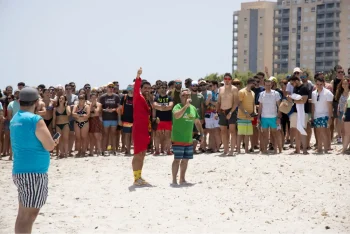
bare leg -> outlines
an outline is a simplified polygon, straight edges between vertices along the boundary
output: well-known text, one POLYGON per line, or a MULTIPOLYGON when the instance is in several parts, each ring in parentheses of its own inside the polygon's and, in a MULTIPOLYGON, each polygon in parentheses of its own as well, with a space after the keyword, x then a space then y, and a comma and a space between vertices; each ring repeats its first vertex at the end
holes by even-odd
POLYGON ((33 208, 29 208, 23 207, 20 203, 19 206, 18 213, 15 225, 15 233, 30 233, 32 232, 32 228, 34 221, 35 221, 40 209, 33 208))
POLYGON ((126 156, 128 154, 130 154, 131 144, 131 133, 123 133, 124 137, 126 151, 125 152, 126 156))
POLYGON ((159 130, 158 129, 155 133, 154 139, 155 151, 154 155, 159 155, 160 153, 160 149, 159 147, 160 143, 161 131, 159 130))
POLYGON ((100 133, 94 133, 94 137, 96 141, 96 144, 95 145, 97 150, 97 154, 100 155, 102 150, 101 144, 102 140, 102 134, 100 133))
POLYGON ((227 126, 220 126, 221 132, 221 136, 224 148, 224 154, 227 154, 229 150, 228 141, 228 136, 227 138, 228 132, 227 126))
POLYGON ((236 125, 234 124, 230 124, 229 126, 229 130, 231 137, 231 148, 230 155, 233 155, 234 150, 236 146, 237 138, 236 125))
POLYGON ((69 136, 70 130, 68 125, 65 125, 62 132, 63 141, 63 145, 62 152, 65 158, 66 157, 67 157, 69 153, 69 136))
POLYGON ((164 138, 165 149, 169 155, 171 152, 171 131, 167 130, 165 132, 165 140, 164 138))
POLYGON ((88 135, 89 127, 89 123, 86 123, 80 130, 82 142, 81 149, 82 147, 82 152, 83 156, 85 156, 88 144, 88 135))
POLYGON ((188 163, 189 159, 182 159, 180 165, 180 179, 179 183, 182 184, 182 183, 186 183, 185 177, 188 165, 188 163))
POLYGON ((180 161, 182 160, 178 159, 174 159, 173 163, 172 164, 172 172, 173 182, 171 183, 176 184, 177 184, 177 176, 180 164, 180 161))
POLYGON ((110 131, 111 141, 112 150, 115 156, 115 153, 117 149, 117 144, 119 145, 119 140, 120 140, 119 138, 117 143, 117 133, 116 127, 111 127, 110 131))
POLYGON ((81 131, 77 124, 75 122, 74 126, 76 139, 75 146, 76 151, 78 151, 77 155, 76 155, 77 157, 82 156, 82 144, 81 131))

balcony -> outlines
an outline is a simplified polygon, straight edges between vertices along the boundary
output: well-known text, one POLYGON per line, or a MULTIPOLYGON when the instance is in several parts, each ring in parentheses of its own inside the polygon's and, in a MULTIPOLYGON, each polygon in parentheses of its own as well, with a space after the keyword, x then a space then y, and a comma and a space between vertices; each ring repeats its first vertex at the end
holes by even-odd
POLYGON ((237 57, 236 58, 238 57, 238 53, 233 53, 233 57, 237 57))
POLYGON ((238 64, 237 60, 236 62, 235 60, 233 63, 234 66, 237 66, 238 64))
POLYGON ((238 45, 233 45, 233 49, 238 49, 238 45))
POLYGON ((316 47, 316 52, 337 52, 339 51, 339 47, 337 46, 331 46, 329 47, 316 47))
POLYGON ((337 61, 335 62, 339 61, 339 57, 337 56, 325 56, 324 59, 324 61, 337 61))
POLYGON ((326 18, 325 17, 323 18, 319 18, 315 19, 317 20, 317 23, 325 23, 326 19, 325 21, 326 18))
POLYGON ((325 13, 339 13, 342 11, 337 7, 333 7, 331 8, 327 8, 325 9, 325 13))
POLYGON ((321 8, 323 9, 317 9, 317 13, 320 14, 324 14, 326 10, 324 9, 326 8, 321 8))
POLYGON ((238 36, 233 36, 233 41, 238 41, 238 36))
POLYGON ((274 63, 277 64, 289 63, 288 62, 288 58, 283 58, 285 59, 274 59, 274 63))
POLYGON ((238 33, 238 28, 233 28, 233 32, 236 33, 238 33))
POLYGON ((326 17, 324 22, 327 23, 340 22, 340 18, 336 17, 328 17, 330 18, 326 17))
POLYGON ((325 41, 340 41, 340 40, 339 36, 333 36, 329 37, 325 37, 325 39, 324 37, 325 41))
POLYGON ((284 40, 282 41, 275 41, 274 45, 277 46, 285 45, 289 45, 289 40, 284 40))
POLYGON ((238 24, 238 19, 236 19, 234 20, 233 21, 234 24, 238 24))
POLYGON ((326 32, 340 32, 340 28, 338 27, 327 27, 323 30, 326 32))

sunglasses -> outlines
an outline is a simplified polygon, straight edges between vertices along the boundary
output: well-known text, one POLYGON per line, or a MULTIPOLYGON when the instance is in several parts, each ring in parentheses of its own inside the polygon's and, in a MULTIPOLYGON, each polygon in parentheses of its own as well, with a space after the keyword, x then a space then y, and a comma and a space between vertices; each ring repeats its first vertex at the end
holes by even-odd
POLYGON ((196 85, 192 85, 192 87, 197 87, 198 88, 200 86, 196 85))
POLYGON ((182 85, 182 82, 175 82, 175 85, 182 85))
POLYGON ((88 89, 88 90, 92 88, 90 87, 86 87, 83 89, 88 89))
POLYGON ((72 90, 72 88, 66 88, 67 92, 69 90, 72 90))
POLYGON ((181 97, 190 97, 190 94, 182 94, 181 97))
POLYGON ((301 73, 299 72, 294 72, 295 75, 299 75, 301 73))
POLYGON ((109 86, 107 87, 113 89, 115 87, 113 86, 109 86))
POLYGON ((232 79, 230 78, 224 78, 225 81, 230 81, 232 79))
POLYGON ((306 76, 302 76, 299 78, 304 79, 306 78, 306 76))
POLYGON ((338 71, 338 74, 344 74, 346 73, 342 71, 338 71))
POLYGON ((79 100, 85 100, 85 98, 79 98, 79 100))

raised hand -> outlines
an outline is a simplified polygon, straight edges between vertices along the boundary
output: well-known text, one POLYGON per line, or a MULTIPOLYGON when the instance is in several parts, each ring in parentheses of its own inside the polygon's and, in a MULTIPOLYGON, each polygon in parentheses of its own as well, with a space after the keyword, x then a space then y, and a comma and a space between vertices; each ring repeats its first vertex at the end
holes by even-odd
POLYGON ((138 68, 137 74, 137 78, 139 78, 141 76, 142 72, 142 68, 141 66, 139 70, 138 68))

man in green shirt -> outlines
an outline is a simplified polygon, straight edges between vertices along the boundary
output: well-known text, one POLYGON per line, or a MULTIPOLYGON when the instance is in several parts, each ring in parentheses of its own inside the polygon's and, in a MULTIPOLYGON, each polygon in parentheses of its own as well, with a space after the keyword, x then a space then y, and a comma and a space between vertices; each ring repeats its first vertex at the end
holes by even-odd
POLYGON ((180 185, 187 183, 185 179, 185 175, 187 168, 189 159, 193 159, 193 137, 192 133, 194 125, 195 124, 200 133, 200 141, 203 135, 203 131, 199 115, 196 108, 191 104, 191 94, 190 90, 186 88, 181 90, 180 99, 181 97, 181 103, 177 104, 172 110, 173 116, 172 135, 171 133, 172 146, 174 155, 174 160, 172 166, 173 184, 177 186, 177 175, 180 166, 180 179, 179 181, 180 185))

